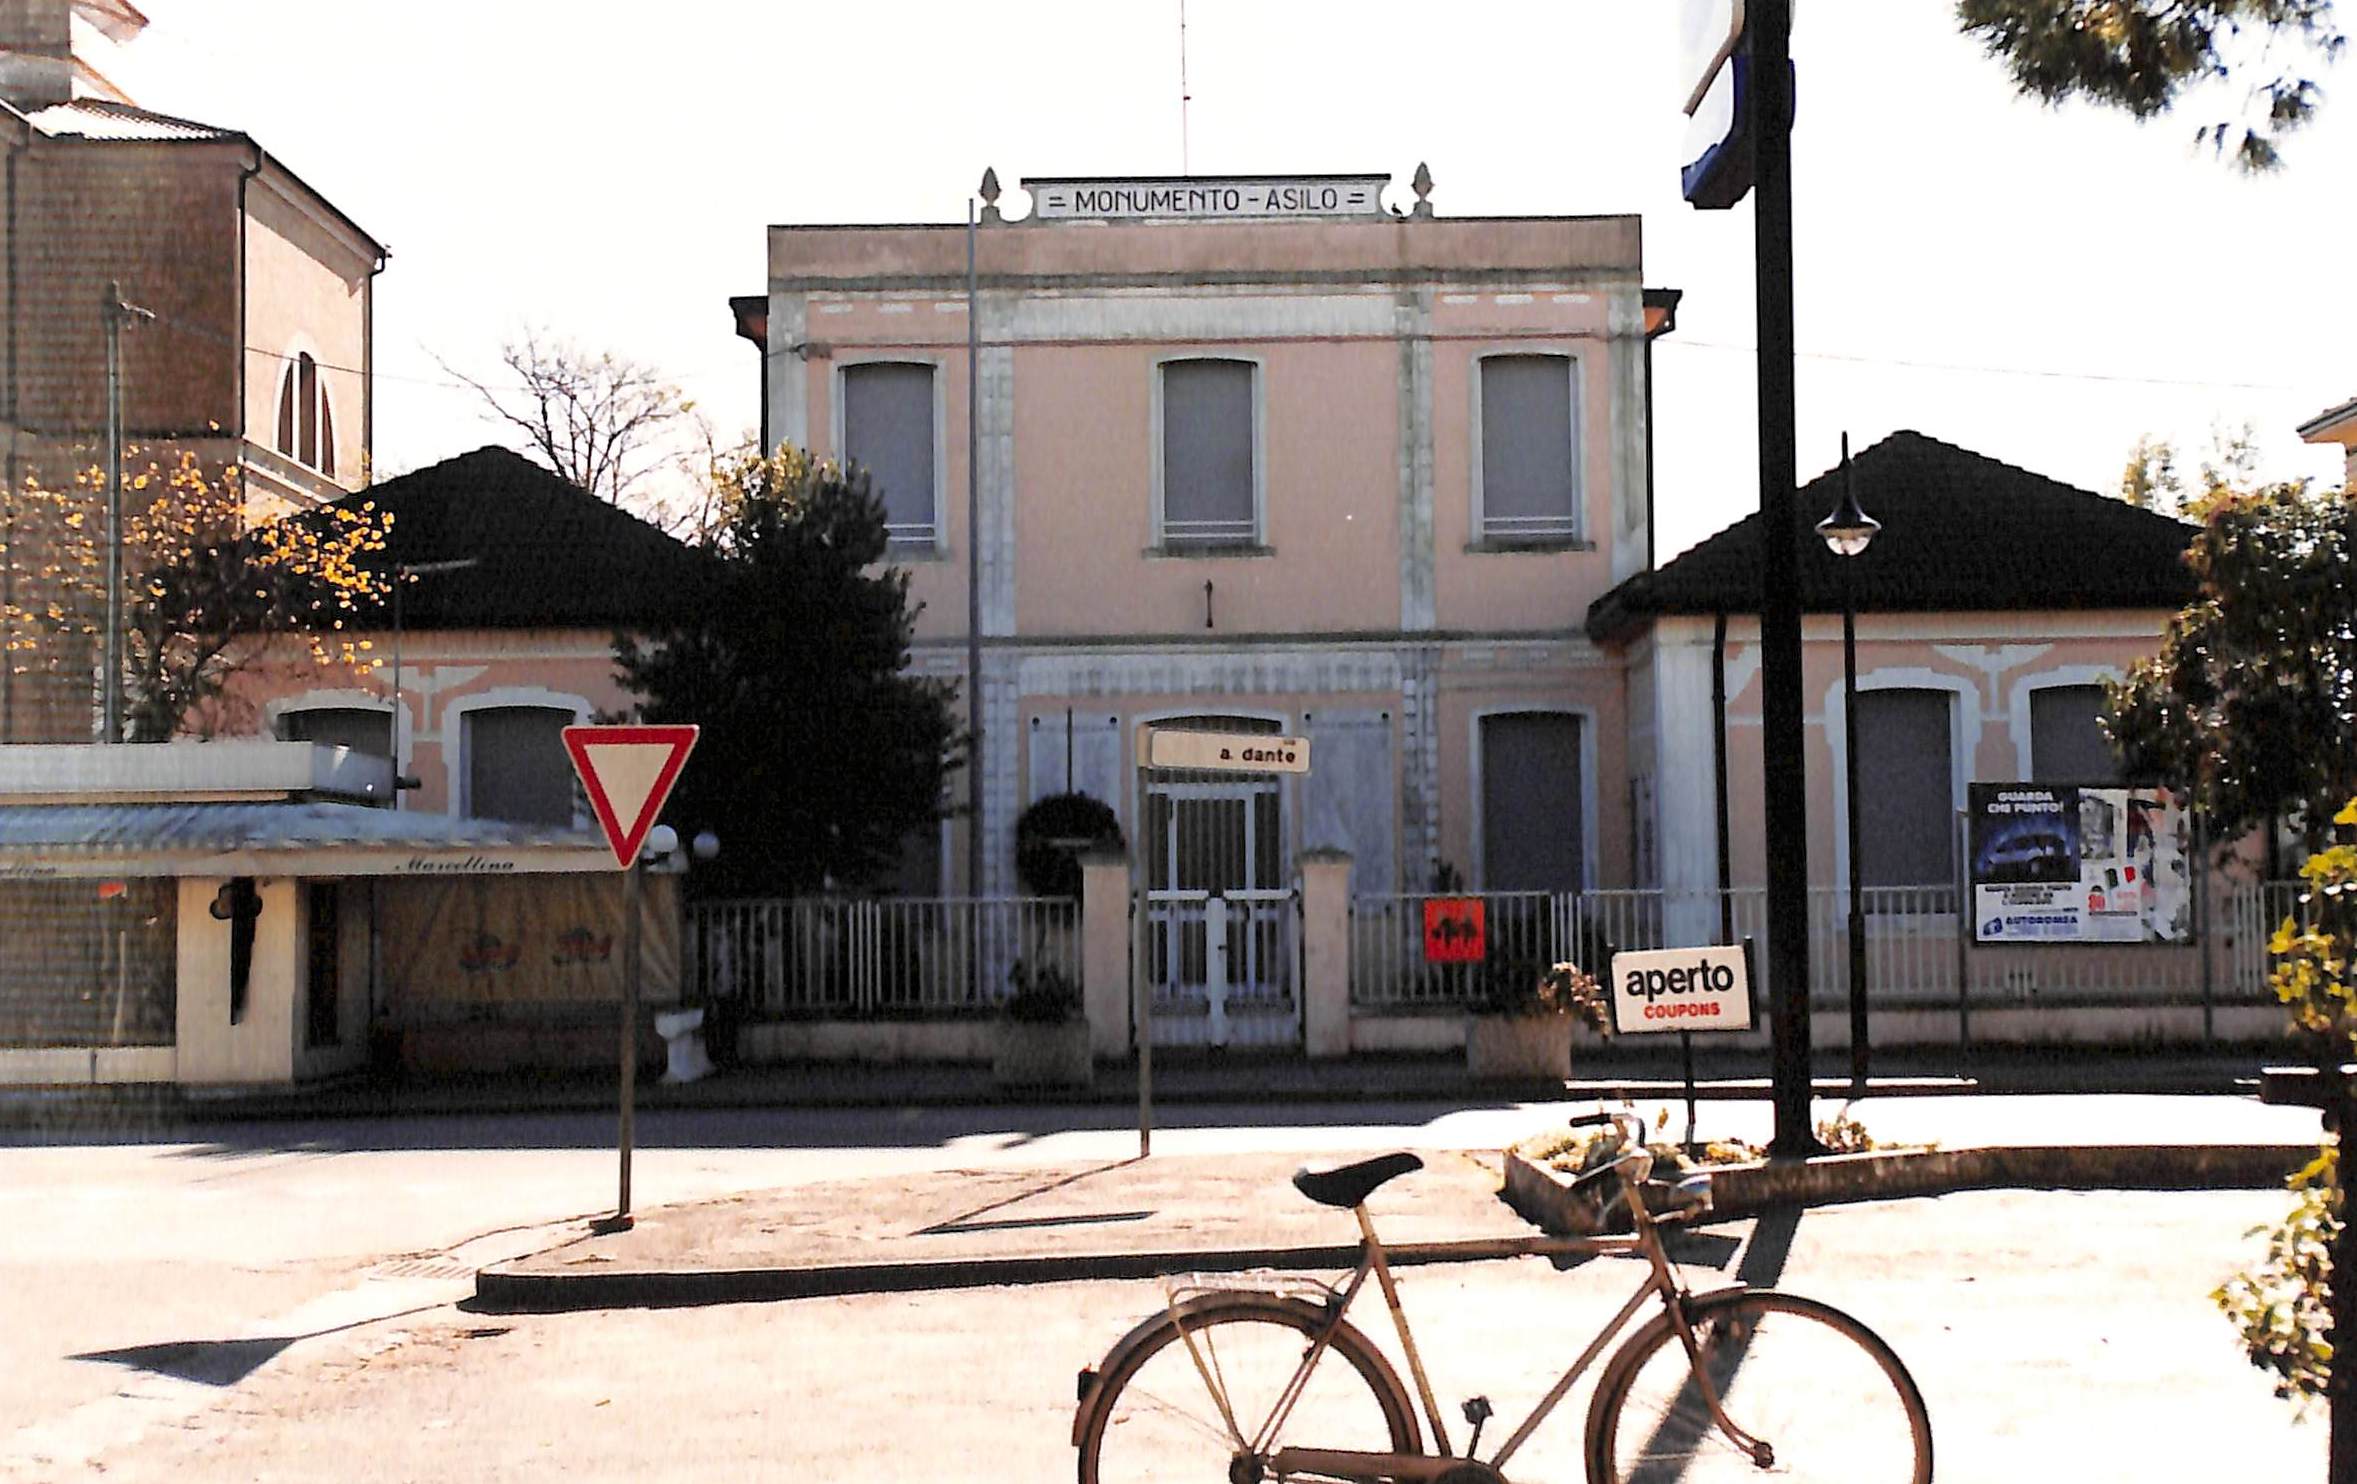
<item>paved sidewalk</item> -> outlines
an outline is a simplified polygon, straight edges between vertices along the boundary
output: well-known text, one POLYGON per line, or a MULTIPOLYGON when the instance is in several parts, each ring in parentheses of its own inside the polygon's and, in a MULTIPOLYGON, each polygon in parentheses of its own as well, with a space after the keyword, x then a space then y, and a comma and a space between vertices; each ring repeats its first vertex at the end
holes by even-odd
MULTIPOLYGON (((915 1177, 843 1181, 640 1212, 633 1230, 575 1240, 478 1276, 478 1302, 487 1309, 532 1310, 690 1304, 1262 1267, 1338 1268, 1350 1265, 1358 1232, 1348 1214, 1310 1203, 1289 1185, 1300 1154, 1163 1155, 1088 1163, 947 1170, 915 1177)), ((2318 1133, 2315 1113, 2244 1098, 2155 1095, 1978 1095, 1819 1100, 1818 1117, 1853 1112, 1882 1143, 1937 1142, 1943 1150, 1989 1148, 2069 1151, 2039 1167, 2068 1170, 2057 1182, 2086 1187, 2271 1186, 2308 1157, 2318 1133)), ((1380 1233, 1405 1261, 1440 1261, 1529 1249, 1535 1232, 1500 1199, 1501 1154, 1426 1151, 1426 1168, 1386 1184, 1369 1205, 1380 1233)), ((1700 1136, 1766 1141, 1772 1114, 1763 1102, 1720 1102, 1700 1109, 1700 1136)), ((1598 1106, 1593 1099, 1530 1108, 1532 1133, 1560 1126, 1565 1114, 1598 1106)), ((1673 1139, 1683 1134, 1683 1105, 1649 1100, 1638 1107, 1673 1139)), ((1831 1198, 1873 1199, 1876 1191, 1862 1187, 1831 1198)))

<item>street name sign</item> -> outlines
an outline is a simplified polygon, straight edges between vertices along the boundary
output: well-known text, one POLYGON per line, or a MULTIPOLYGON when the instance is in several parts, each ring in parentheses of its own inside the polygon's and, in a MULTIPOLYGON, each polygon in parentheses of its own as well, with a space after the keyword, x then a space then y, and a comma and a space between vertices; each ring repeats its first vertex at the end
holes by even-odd
POLYGON ((1236 734, 1160 729, 1148 730, 1147 767, 1158 769, 1181 769, 1257 773, 1309 773, 1309 740, 1264 734, 1236 734))
POLYGON ((1615 1034, 1667 1031, 1735 1031, 1752 1029, 1755 1021, 1752 987, 1745 948, 1738 946, 1707 947, 1615 953, 1612 958, 1610 1006, 1615 1034))
POLYGON ((563 729, 562 739, 620 869, 629 869, 660 813, 700 732, 694 725, 655 726, 574 726, 563 729))

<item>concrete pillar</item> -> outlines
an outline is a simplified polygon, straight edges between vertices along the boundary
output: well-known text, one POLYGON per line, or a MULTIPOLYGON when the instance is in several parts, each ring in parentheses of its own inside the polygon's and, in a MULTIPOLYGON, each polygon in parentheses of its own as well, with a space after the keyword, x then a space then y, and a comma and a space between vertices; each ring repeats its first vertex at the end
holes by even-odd
POLYGON ((301 883, 288 877, 256 880, 262 910, 257 918, 244 1016, 232 1023, 229 977, 230 927, 209 914, 215 895, 228 881, 218 878, 182 878, 179 891, 176 1002, 176 1060, 178 1080, 185 1084, 279 1084, 293 1081, 303 1024, 298 1008, 305 943, 301 883))
POLYGON ((1337 849, 1313 849, 1300 856, 1304 978, 1303 986, 1305 1051, 1311 1057, 1342 1057, 1351 1052, 1349 923, 1351 854, 1337 849))
POLYGON ((1129 863, 1121 852, 1105 850, 1082 855, 1081 958, 1082 999, 1093 1058, 1115 1061, 1129 1056, 1131 1003, 1129 863))

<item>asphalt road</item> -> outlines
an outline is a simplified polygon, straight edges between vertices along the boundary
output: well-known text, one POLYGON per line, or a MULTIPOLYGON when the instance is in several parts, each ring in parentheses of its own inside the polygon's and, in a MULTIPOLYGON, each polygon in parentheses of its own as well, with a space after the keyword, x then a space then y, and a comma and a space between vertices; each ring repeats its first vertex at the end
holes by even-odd
MULTIPOLYGON (((729 1478, 757 1460, 810 1463, 823 1478, 890 1456, 898 1475, 966 1436, 987 1437, 1008 1478, 1063 1474, 1069 1407, 1071 1372, 1156 1301, 1150 1289, 1117 1285, 516 1322, 459 1316, 473 1267, 541 1247, 614 1199, 611 1119, 561 1116, 245 1125, 198 1131, 175 1142, 0 1148, 0 1181, 15 1219, 0 1234, 0 1478, 140 1477, 309 1479, 333 1471, 365 1478, 545 1477, 556 1469, 612 1478, 624 1458, 657 1479, 689 1460, 729 1478), (957 1428, 911 1427, 910 1415, 960 1417, 957 1428), (562 1399, 610 1382, 574 1416, 562 1399), (513 1451, 541 1432, 551 1453, 513 1451)), ((2201 1407, 2200 1437, 2232 1440, 2213 1476, 2246 1475, 2273 1451, 2321 1460, 2322 1429, 2295 1430, 2201 1296, 2256 1250, 2241 1233, 2283 1207, 2281 1195, 1979 1195, 1811 1213, 1801 1224, 1786 1284, 1845 1302, 1845 1285, 1880 1283, 1855 1305, 1916 1360, 1941 1420, 1943 1478, 1985 1477, 1957 1463, 1935 1376, 1960 1408, 1973 1449, 2144 1449, 2165 1479, 2202 1454, 2199 1439, 2155 1440, 2201 1407), (1961 1315, 1971 1342, 1959 1350, 1939 1336, 1961 1315)), ((754 1189, 976 1164, 1056 1163, 1135 1152, 1118 1110, 1012 1108, 661 1113, 642 1117, 634 1186, 640 1208, 754 1189)), ((1165 1152, 1497 1147, 1556 1120, 1559 1108, 1374 1105, 1168 1109, 1155 1146, 1165 1152)), ((1418 1278, 1494 1295, 1504 1337, 1527 1333, 1528 1263, 1418 1278)), ((1476 1341, 1444 1373, 1476 1376, 1516 1347, 1476 1341)), ((1867 1121, 1884 1133, 1924 1108, 1895 1101, 1867 1121)), ((2024 1100, 2024 1124, 2051 1128, 2057 1110, 2024 1100)), ((1575 1324, 1588 1283, 1559 1288, 1575 1324)), ((1476 1378, 1503 1406, 1510 1387, 1476 1378)), ((2207 1101, 2201 1117, 2247 1110, 2207 1101)))
MULTIPOLYGON (((1069 1477, 1073 1373, 1160 1301, 1153 1284, 1070 1285, 681 1310, 491 1319, 442 1308, 320 1338, 265 1359, 184 1420, 103 1451, 84 1476, 117 1480, 696 1480, 761 1477, 1035 1480, 1069 1477)), ((1942 1481, 2312 1479, 2323 1477, 2322 1426, 2297 1424, 2241 1359, 2204 1295, 2245 1248, 2240 1233, 2281 1201, 2265 1194, 1987 1192, 1809 1212, 1782 1232, 1733 1227, 1692 1250, 1699 1262, 1824 1298, 1865 1317, 1913 1367, 1931 1406, 1942 1481)), ((1635 1279, 1622 1263, 1596 1263, 1564 1275, 1528 1259, 1407 1272, 1405 1297, 1446 1407, 1479 1390, 1518 1420, 1635 1279)), ((1539 1433, 1513 1477, 1575 1480, 1584 1385, 1539 1433)), ((1381 1335, 1380 1309, 1357 1316, 1381 1335)))

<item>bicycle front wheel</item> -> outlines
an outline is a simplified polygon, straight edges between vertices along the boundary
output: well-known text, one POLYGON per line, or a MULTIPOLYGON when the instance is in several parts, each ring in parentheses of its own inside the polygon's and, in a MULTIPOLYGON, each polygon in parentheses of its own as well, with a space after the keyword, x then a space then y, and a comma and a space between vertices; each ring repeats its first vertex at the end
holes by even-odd
POLYGON ((1276 1451, 1287 1446, 1379 1453, 1419 1453, 1419 1434, 1408 1397, 1382 1354, 1355 1329, 1340 1325, 1288 1408, 1285 1398, 1326 1319, 1316 1307, 1278 1300, 1245 1300, 1184 1313, 1185 1335, 1170 1318, 1128 1350, 1101 1379, 1096 1405, 1080 1436, 1079 1484, 1146 1484, 1150 1481, 1327 1480, 1342 1475, 1280 1472, 1269 1463, 1276 1451), (1216 1379, 1228 1403, 1224 1413, 1205 1374, 1216 1379))
POLYGON ((1587 1435, 1591 1484, 1702 1484, 1769 1477, 1861 1484, 1930 1484, 1933 1448, 1927 1410, 1914 1381, 1888 1345, 1858 1321, 1826 1304, 1771 1290, 1738 1290, 1695 1299, 1688 1308, 1699 1350, 1699 1374, 1666 1314, 1642 1329, 1612 1361, 1591 1406, 1587 1435), (1715 1420, 1705 1393, 1706 1378, 1734 1426, 1771 1450, 1765 1461, 1742 1448, 1715 1420))

